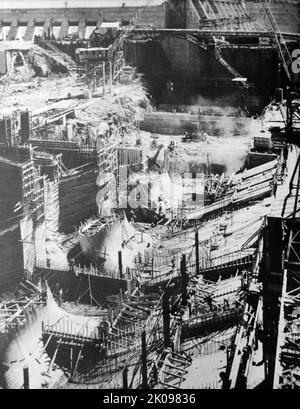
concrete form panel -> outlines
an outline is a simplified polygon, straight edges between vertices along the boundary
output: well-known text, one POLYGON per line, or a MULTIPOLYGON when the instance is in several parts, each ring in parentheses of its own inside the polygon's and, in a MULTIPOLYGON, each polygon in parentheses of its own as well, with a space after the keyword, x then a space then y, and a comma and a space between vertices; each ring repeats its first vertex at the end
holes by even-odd
POLYGON ((7 68, 6 53, 5 51, 0 51, 0 75, 2 75, 6 73, 7 72, 7 68))

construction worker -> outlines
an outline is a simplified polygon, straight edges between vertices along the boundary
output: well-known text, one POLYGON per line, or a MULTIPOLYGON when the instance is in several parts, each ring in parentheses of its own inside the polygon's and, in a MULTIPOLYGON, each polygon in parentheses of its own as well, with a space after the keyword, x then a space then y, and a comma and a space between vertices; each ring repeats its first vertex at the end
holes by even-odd
POLYGON ((171 269, 174 270, 176 266, 176 259, 175 255, 173 255, 171 261, 171 269))
POLYGON ((228 299, 225 298, 223 302, 223 306, 224 310, 228 310, 229 308, 229 304, 228 299))
POLYGON ((172 140, 169 145, 169 147, 168 147, 170 152, 173 152, 175 148, 175 144, 174 140, 172 140))
POLYGON ((69 261, 69 265, 70 271, 74 272, 75 261, 72 257, 69 261))
POLYGON ((136 221, 136 217, 135 212, 132 208, 129 213, 130 213, 130 222, 135 222, 136 221))
POLYGON ((211 311, 213 310, 213 300, 211 296, 212 295, 208 295, 206 298, 206 301, 211 311))
POLYGON ((98 327, 98 331, 99 337, 102 341, 104 346, 106 347, 107 345, 108 337, 111 331, 111 327, 109 321, 106 320, 104 316, 98 327))
POLYGON ((106 348, 103 346, 102 345, 100 352, 100 360, 105 360, 107 351, 106 352, 106 348))
POLYGON ((54 289, 54 293, 55 297, 59 304, 60 306, 60 291, 61 287, 58 281, 55 285, 54 289))
POLYGON ((188 141, 186 140, 190 139, 190 136, 189 132, 186 131, 184 134, 184 139, 183 137, 184 141, 188 141))

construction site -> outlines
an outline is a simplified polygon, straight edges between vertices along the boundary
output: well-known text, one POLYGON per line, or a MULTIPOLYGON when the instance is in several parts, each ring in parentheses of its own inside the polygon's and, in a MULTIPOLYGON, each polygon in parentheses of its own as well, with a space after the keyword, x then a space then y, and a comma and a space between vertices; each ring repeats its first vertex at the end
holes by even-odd
POLYGON ((300 2, 295 0, 41 0, 0 0, 0 389, 152 389, 176 390, 197 389, 300 389, 300 239, 300 147, 300 2))

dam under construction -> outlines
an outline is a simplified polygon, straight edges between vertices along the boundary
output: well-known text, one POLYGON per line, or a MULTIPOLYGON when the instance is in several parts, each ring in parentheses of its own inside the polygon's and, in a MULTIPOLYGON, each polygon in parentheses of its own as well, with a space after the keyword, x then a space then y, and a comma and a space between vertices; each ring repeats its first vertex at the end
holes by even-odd
POLYGON ((300 389, 300 240, 300 3, 293 0, 115 0, 24 1, 4 0, 0 7, 0 389, 49 389, 162 390, 175 392, 210 389, 300 389))

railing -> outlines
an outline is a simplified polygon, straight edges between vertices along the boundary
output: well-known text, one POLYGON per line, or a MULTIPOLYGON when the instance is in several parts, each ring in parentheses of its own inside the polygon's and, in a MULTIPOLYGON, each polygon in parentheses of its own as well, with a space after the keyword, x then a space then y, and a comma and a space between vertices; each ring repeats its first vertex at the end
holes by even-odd
POLYGON ((57 262, 53 260, 46 261, 44 260, 37 260, 35 267, 37 269, 52 271, 70 272, 73 271, 76 276, 81 275, 89 276, 94 277, 100 277, 116 279, 121 279, 119 275, 119 271, 116 267, 115 271, 111 270, 107 271, 106 270, 100 271, 96 266, 92 265, 88 267, 87 266, 81 267, 75 265, 71 267, 68 262, 57 262))
MULTIPOLYGON (((199 259, 199 269, 201 274, 208 271, 238 266, 246 264, 252 263, 254 255, 256 252, 256 248, 248 248, 250 249, 232 251, 224 252, 221 255, 213 257, 209 254, 199 259)), ((131 275, 135 277, 145 286, 150 286, 159 285, 171 279, 172 280, 180 277, 180 273, 179 262, 173 268, 170 264, 162 266, 158 271, 150 268, 143 271, 142 269, 130 269, 131 275)), ((196 263, 194 251, 192 251, 188 256, 186 265, 188 273, 191 277, 196 274, 196 263)), ((203 256, 203 252, 200 253, 203 256)))
POLYGON ((92 265, 89 267, 85 267, 87 266, 81 267, 75 266, 73 267, 75 275, 83 275, 97 277, 102 277, 116 279, 121 279, 119 275, 119 271, 116 267, 115 271, 110 270, 108 271, 104 270, 100 272, 98 268, 92 265))
POLYGON ((221 322, 227 318, 235 317, 235 316, 240 314, 242 313, 242 309, 233 307, 231 310, 219 312, 218 313, 214 312, 212 312, 205 314, 201 314, 198 318, 197 316, 184 321, 183 322, 183 328, 197 325, 215 321, 221 322))
MULTIPOLYGON (((127 319, 122 316, 124 312, 128 307, 125 303, 123 307, 114 323, 112 330, 113 333, 108 335, 107 342, 107 346, 110 352, 106 359, 98 366, 87 374, 83 376, 78 376, 78 381, 91 383, 93 378, 99 385, 99 378, 105 384, 110 382, 115 373, 125 366, 130 366, 135 365, 137 372, 141 358, 141 333, 144 328, 146 331, 146 340, 148 357, 154 347, 156 351, 159 347, 157 337, 158 333, 162 327, 162 311, 160 307, 162 296, 157 302, 150 315, 145 320, 141 320, 139 325, 138 321, 131 323, 126 329, 121 327, 123 318, 127 324, 127 319)), ((135 299, 140 297, 132 296, 135 299)))
POLYGON ((232 267, 252 263, 255 250, 253 248, 253 254, 246 253, 241 251, 237 253, 225 256, 222 256, 217 259, 214 259, 212 263, 208 263, 204 268, 203 265, 200 269, 200 272, 203 273, 206 271, 217 270, 224 268, 232 267))
POLYGON ((210 333, 208 336, 200 337, 200 340, 195 341, 191 339, 192 340, 187 340, 182 348, 183 352, 187 353, 190 355, 195 352, 199 356, 209 355, 220 352, 220 346, 227 346, 232 343, 232 339, 235 335, 236 331, 236 327, 234 326, 228 329, 222 330, 214 333, 210 333))
POLYGON ((205 206, 197 211, 193 212, 189 214, 188 212, 186 215, 186 219, 189 220, 198 219, 202 218, 210 213, 220 210, 222 210, 226 208, 232 201, 232 197, 230 197, 216 202, 211 205, 207 206, 205 206))
POLYGON ((40 294, 35 296, 30 300, 21 297, 10 302, 4 303, 1 305, 0 312, 0 334, 8 333, 12 330, 14 330, 22 328, 26 325, 33 319, 35 311, 38 305, 42 305, 43 303, 40 294))
POLYGON ((92 152, 96 151, 97 147, 97 146, 96 142, 91 144, 92 143, 86 143, 82 141, 75 142, 63 140, 54 139, 35 138, 28 140, 28 144, 29 143, 34 146, 34 145, 41 146, 41 145, 56 149, 64 149, 77 150, 86 149, 90 152, 92 152))

